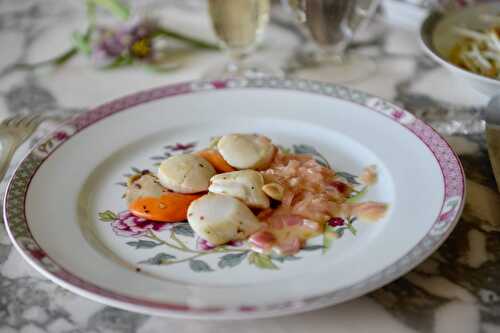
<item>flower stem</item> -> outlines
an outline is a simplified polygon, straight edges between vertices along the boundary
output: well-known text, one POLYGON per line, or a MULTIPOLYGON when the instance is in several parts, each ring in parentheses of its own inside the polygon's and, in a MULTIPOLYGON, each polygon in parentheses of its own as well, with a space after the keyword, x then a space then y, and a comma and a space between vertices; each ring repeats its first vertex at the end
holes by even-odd
POLYGON ((150 239, 155 240, 169 247, 180 251, 186 252, 197 253, 201 253, 198 251, 194 251, 189 249, 185 249, 181 247, 170 243, 166 241, 161 239, 154 234, 151 230, 148 230, 146 234, 146 237, 150 239))
POLYGON ((181 34, 162 27, 161 27, 156 30, 155 35, 156 36, 160 36, 169 37, 192 45, 199 48, 214 50, 219 50, 218 46, 208 42, 192 37, 184 35, 181 34))
POLYGON ((170 238, 177 243, 180 247, 184 249, 184 251, 190 251, 190 249, 180 240, 179 240, 175 234, 172 230, 170 238))
POLYGON ((162 265, 169 265, 176 264, 189 261, 193 259, 207 255, 211 253, 212 252, 202 252, 189 257, 178 260, 173 261, 169 261, 162 265))
POLYGON ((58 56, 51 59, 49 59, 35 63, 30 64, 26 63, 20 63, 15 65, 14 68, 16 70, 30 70, 41 67, 48 66, 56 65, 58 66, 62 65, 68 61, 75 56, 78 52, 76 48, 72 47, 58 56))

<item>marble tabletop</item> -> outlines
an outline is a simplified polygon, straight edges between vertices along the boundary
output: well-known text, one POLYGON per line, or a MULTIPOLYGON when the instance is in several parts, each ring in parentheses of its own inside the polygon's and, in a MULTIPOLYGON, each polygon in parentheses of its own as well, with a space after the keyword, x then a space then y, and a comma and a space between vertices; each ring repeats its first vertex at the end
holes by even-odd
MULTIPOLYGON (((70 292, 45 279, 25 262, 11 244, 4 229, 0 226, 0 332, 234 332, 385 332, 487 333, 500 331, 500 198, 494 182, 480 122, 474 133, 466 135, 459 127, 449 127, 453 118, 477 123, 487 99, 452 77, 440 67, 422 54, 417 43, 417 32, 387 23, 374 23, 368 37, 354 45, 354 52, 361 52, 371 56, 377 62, 377 72, 369 78, 351 86, 391 100, 429 121, 439 130, 444 131, 449 142, 460 155, 468 180, 468 198, 462 219, 446 243, 430 258, 409 274, 367 296, 333 307, 293 316, 259 320, 223 322, 167 319, 128 312, 94 302, 70 292)), ((69 115, 131 92, 183 80, 197 79, 207 66, 223 60, 223 55, 215 52, 195 52, 187 54, 182 58, 184 62, 178 70, 162 74, 148 72, 141 68, 106 71, 94 69, 86 59, 78 58, 61 68, 24 71, 12 71, 16 63, 37 62, 54 56, 67 48, 70 33, 85 26, 83 6, 79 2, 58 0, 0 0, 0 117, 6 117, 25 112, 40 112, 69 115)), ((208 21, 194 1, 166 1, 142 0, 137 10, 159 16, 164 24, 213 40, 208 21)), ((303 39, 278 12, 273 18, 262 47, 255 57, 275 66, 282 66, 293 51, 303 43, 303 39)), ((53 120, 43 124, 31 139, 17 153, 16 160, 33 144, 56 125, 53 120)))

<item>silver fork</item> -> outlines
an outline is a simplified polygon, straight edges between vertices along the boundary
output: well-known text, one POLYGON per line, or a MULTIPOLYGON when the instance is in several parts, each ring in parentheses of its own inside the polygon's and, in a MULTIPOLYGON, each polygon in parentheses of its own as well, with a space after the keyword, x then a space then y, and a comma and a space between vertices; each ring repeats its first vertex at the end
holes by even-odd
POLYGON ((41 115, 28 115, 26 116, 15 116, 4 120, 0 125, 0 140, 2 144, 0 151, 0 180, 2 180, 9 166, 13 156, 18 147, 32 134, 45 117, 41 115))

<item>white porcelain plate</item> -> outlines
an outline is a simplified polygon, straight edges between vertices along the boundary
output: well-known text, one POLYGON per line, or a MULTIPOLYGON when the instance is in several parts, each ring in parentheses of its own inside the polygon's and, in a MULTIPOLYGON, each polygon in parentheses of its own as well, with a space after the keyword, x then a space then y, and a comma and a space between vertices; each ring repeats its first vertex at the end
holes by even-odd
POLYGON ((464 176, 458 159, 444 140, 427 125, 407 112, 379 98, 347 88, 314 82, 269 79, 181 83, 134 94, 96 108, 70 121, 31 151, 18 167, 11 181, 5 198, 4 215, 9 234, 23 257, 43 274, 62 286, 91 299, 128 310, 152 314, 184 317, 234 319, 273 316, 308 310, 338 303, 364 294, 387 283, 408 271, 432 253, 445 239, 456 223, 464 203, 464 176), (155 169, 154 164, 169 154, 183 153, 204 147, 213 136, 232 132, 254 132, 269 136, 276 143, 296 150, 315 149, 338 171, 359 174, 366 165, 376 164, 379 172, 379 181, 365 195, 364 199, 389 203, 389 211, 385 218, 375 223, 355 222, 356 232, 346 227, 326 250, 322 236, 312 240, 307 248, 293 257, 258 257, 237 246, 206 252, 198 249, 187 224, 170 226, 137 219, 128 215, 122 198, 124 175, 143 169, 155 169))

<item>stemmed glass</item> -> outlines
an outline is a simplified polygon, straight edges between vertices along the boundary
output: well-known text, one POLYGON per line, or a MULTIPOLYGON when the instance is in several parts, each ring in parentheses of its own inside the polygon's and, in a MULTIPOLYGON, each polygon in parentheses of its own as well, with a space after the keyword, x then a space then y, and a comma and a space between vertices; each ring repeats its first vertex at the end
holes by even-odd
POLYGON ((352 82, 368 76, 376 69, 374 61, 370 58, 346 52, 346 48, 352 40, 354 35, 368 20, 375 12, 380 0, 282 0, 286 7, 292 10, 297 20, 313 42, 309 47, 304 48, 293 57, 288 65, 288 73, 304 78, 321 80, 338 83, 352 82))
POLYGON ((247 61, 248 56, 255 50, 262 38, 269 19, 270 5, 270 0, 209 0, 209 13, 215 34, 221 46, 229 56, 230 62, 210 69, 203 77, 207 79, 241 77, 253 78, 279 75, 278 71, 259 63, 254 63, 247 61))

